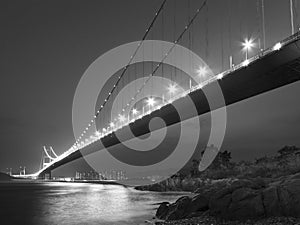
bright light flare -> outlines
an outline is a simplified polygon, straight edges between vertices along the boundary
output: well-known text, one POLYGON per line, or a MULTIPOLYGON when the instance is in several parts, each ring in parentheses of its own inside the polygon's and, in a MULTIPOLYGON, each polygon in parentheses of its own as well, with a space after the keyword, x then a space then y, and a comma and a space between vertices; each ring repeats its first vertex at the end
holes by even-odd
POLYGON ((273 47, 273 49, 274 51, 279 50, 281 49, 282 45, 279 41, 278 43, 276 43, 273 47))
POLYGON ((135 115, 139 114, 138 113, 138 110, 134 108, 132 110, 132 114, 135 115))
POLYGON ((243 61, 242 65, 244 66, 248 66, 250 62, 248 59, 247 59, 243 61))
POLYGON ((111 129, 112 128, 116 125, 112 122, 110 124, 111 129))
POLYGON ((217 79, 219 80, 223 78, 225 76, 223 75, 225 74, 221 73, 217 75, 217 79))
POLYGON ((243 43, 241 44, 244 46, 244 50, 250 50, 253 46, 254 48, 254 44, 252 39, 247 40, 249 39, 245 39, 243 43))
POLYGON ((153 97, 149 97, 146 101, 148 106, 152 106, 156 103, 153 97))
POLYGON ((177 85, 175 84, 170 84, 167 89, 168 89, 168 91, 170 94, 174 94, 177 90, 177 85))
POLYGON ((126 120, 125 116, 120 114, 119 117, 120 122, 124 122, 126 120))
POLYGON ((199 66, 199 67, 196 71, 199 76, 203 77, 207 75, 208 71, 206 67, 204 66, 199 66))

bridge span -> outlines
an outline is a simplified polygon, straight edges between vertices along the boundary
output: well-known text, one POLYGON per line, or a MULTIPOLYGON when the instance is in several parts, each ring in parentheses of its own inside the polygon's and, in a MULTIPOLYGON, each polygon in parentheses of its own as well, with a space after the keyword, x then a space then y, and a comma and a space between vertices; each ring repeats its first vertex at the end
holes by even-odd
MULTIPOLYGON (((166 103, 157 107, 141 116, 140 118, 134 121, 130 121, 119 129, 109 132, 103 136, 84 144, 82 147, 76 149, 72 148, 56 158, 50 163, 34 174, 24 175, 22 177, 43 178, 46 176, 51 177, 51 171, 63 165, 82 157, 82 152, 86 155, 102 150, 103 146, 110 147, 121 143, 116 136, 116 133, 121 133, 130 128, 136 137, 146 134, 150 132, 148 124, 151 119, 155 117, 159 117, 163 119, 168 127, 169 126, 190 118, 189 107, 190 101, 185 97, 189 95, 195 105, 199 116, 224 106, 222 105, 217 105, 213 108, 210 107, 205 96, 204 91, 209 91, 217 81, 222 90, 225 100, 227 106, 246 99, 295 82, 300 79, 300 31, 282 41, 267 49, 233 67, 228 70, 214 76, 208 80, 174 97, 172 103, 166 103), (185 113, 179 117, 174 106, 182 108, 185 113)), ((160 126, 155 129, 160 129, 160 126)))

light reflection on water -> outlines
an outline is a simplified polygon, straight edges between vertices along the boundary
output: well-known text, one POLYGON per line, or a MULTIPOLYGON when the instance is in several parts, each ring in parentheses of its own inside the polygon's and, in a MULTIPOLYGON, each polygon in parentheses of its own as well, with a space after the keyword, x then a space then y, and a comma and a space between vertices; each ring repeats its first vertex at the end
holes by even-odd
POLYGON ((183 194, 177 193, 161 193, 137 191, 131 188, 126 188, 122 186, 112 185, 69 183, 10 183, 8 184, 0 184, 0 212, 1 218, 7 218, 7 224, 39 224, 48 225, 61 224, 91 224, 112 225, 123 224, 121 225, 144 224, 145 219, 150 219, 154 214, 154 209, 158 206, 153 204, 164 201, 173 201, 183 194))

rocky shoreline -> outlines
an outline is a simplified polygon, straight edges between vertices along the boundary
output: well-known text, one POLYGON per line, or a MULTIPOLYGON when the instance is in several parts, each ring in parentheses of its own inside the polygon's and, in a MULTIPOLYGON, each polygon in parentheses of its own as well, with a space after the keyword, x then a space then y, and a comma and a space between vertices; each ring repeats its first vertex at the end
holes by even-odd
POLYGON ((300 224, 300 173, 281 177, 276 179, 268 180, 260 178, 250 179, 227 179, 217 180, 208 184, 201 184, 195 192, 195 197, 190 197, 186 196, 179 198, 176 202, 172 203, 165 202, 160 204, 156 212, 156 217, 158 220, 152 222, 155 224, 209 224, 276 224, 300 224))
POLYGON ((193 159, 190 167, 186 170, 181 171, 170 178, 162 182, 146 186, 138 187, 135 189, 161 192, 168 191, 187 191, 195 194, 188 196, 183 196, 173 203, 165 202, 160 204, 156 212, 156 219, 150 223, 155 224, 222 224, 296 224, 300 225, 300 148, 293 146, 285 146, 279 149, 275 155, 258 158, 252 161, 231 162, 231 152, 227 151, 219 152, 209 167, 205 171, 199 172, 200 159, 193 159))
POLYGON ((234 221, 225 221, 219 220, 214 217, 206 215, 202 215, 204 216, 190 218, 188 219, 184 219, 173 221, 158 222, 154 222, 153 224, 158 225, 300 225, 300 220, 299 218, 287 217, 274 217, 255 220, 251 220, 241 221, 240 220, 234 221))

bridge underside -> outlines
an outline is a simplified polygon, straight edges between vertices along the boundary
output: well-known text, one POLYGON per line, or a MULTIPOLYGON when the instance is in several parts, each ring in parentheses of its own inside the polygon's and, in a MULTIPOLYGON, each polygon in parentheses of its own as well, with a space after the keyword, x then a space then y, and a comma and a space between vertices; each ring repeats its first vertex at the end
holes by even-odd
POLYGON ((52 178, 52 174, 50 169, 44 171, 38 175, 38 179, 47 180, 53 179, 52 178))
MULTIPOLYGON (((296 40, 283 47, 278 51, 275 51, 252 63, 247 66, 233 72, 227 75, 222 79, 217 81, 222 89, 226 104, 229 105, 291 83, 298 81, 300 78, 300 40, 296 40)), ((189 119, 190 115, 189 110, 191 102, 187 100, 187 96, 177 100, 171 104, 163 107, 159 110, 155 111, 149 115, 142 118, 129 125, 132 131, 136 136, 140 136, 150 132, 149 130, 148 123, 152 118, 157 117, 164 119, 167 126, 180 122, 179 116, 173 104, 182 109, 186 109, 186 114, 180 118, 189 119)), ((197 109, 198 115, 201 115, 223 106, 224 105, 216 105, 213 109, 209 106, 206 98, 204 92, 209 92, 213 83, 204 87, 204 90, 199 89, 189 94, 189 95, 197 109)), ((93 143, 81 150, 86 155, 101 150, 103 145, 107 147, 113 146, 120 143, 115 134, 113 134, 105 137, 93 143)), ((67 157, 54 164, 47 170, 48 172, 64 164, 82 157, 81 151, 76 151, 67 157)), ((125 132, 125 127, 116 132, 125 132)))

